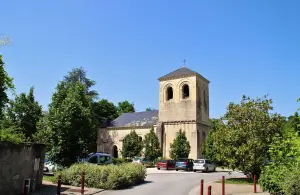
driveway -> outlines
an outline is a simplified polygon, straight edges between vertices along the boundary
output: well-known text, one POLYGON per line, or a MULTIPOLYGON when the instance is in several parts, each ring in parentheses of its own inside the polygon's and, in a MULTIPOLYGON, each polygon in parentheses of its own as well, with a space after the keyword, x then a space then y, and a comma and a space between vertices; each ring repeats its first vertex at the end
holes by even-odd
POLYGON ((204 179, 205 183, 217 180, 222 178, 223 175, 226 178, 235 177, 239 176, 243 176, 243 174, 236 172, 232 172, 229 176, 229 172, 221 171, 209 173, 203 173, 199 172, 195 173, 194 172, 176 171, 157 170, 152 168, 147 170, 148 175, 147 176, 144 184, 139 185, 129 189, 113 191, 105 191, 98 194, 99 195, 170 195, 188 195, 191 190, 199 185, 201 179, 204 179))

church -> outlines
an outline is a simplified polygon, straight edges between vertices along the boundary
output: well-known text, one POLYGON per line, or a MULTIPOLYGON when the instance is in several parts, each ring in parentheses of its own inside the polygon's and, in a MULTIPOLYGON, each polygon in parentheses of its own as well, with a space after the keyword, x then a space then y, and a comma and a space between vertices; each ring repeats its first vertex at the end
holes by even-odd
POLYGON ((103 152, 110 153, 114 158, 121 157, 123 138, 133 130, 139 135, 142 141, 146 135, 153 127, 159 139, 162 153, 164 158, 169 158, 170 146, 180 129, 185 132, 187 139, 190 143, 191 149, 189 157, 194 159, 201 158, 201 153, 200 149, 209 131, 209 81, 198 73, 184 66, 170 73, 158 78, 159 84, 159 110, 130 113, 124 113, 113 121, 105 128, 99 129, 97 141, 97 152, 103 152))

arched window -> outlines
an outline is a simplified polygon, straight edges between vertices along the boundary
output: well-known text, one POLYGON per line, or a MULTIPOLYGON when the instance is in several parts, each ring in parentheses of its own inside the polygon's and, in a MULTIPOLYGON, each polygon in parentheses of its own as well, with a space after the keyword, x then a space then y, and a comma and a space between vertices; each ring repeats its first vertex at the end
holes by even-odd
POLYGON ((189 87, 186 83, 184 86, 183 84, 182 93, 182 98, 185 99, 189 98, 189 94, 190 96, 189 91, 189 87))
POLYGON ((168 101, 172 99, 173 99, 173 91, 172 87, 168 87, 166 93, 166 100, 168 101))

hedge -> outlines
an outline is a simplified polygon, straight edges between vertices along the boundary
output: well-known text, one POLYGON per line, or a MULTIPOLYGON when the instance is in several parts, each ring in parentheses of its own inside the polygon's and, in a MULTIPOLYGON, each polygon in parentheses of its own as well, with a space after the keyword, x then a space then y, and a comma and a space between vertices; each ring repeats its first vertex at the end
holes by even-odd
POLYGON ((81 179, 82 171, 85 170, 85 186, 88 187, 104 189, 120 189, 127 188, 140 183, 143 182, 146 177, 146 170, 144 166, 132 163, 125 163, 117 165, 98 165, 86 163, 82 163, 78 164, 75 164, 68 168, 58 172, 55 174, 56 180, 60 174, 62 179, 62 184, 70 185, 75 186, 81 186, 81 179))

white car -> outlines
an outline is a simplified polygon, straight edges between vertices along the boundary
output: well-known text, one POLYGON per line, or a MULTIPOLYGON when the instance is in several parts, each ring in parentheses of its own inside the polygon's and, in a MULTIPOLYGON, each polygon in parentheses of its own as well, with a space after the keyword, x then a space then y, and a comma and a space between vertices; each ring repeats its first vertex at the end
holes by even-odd
POLYGON ((194 160, 193 164, 193 168, 194 172, 199 171, 207 172, 211 171, 215 171, 216 169, 216 165, 214 163, 207 159, 197 159, 195 160, 194 160))
POLYGON ((57 171, 59 167, 58 165, 53 163, 49 161, 47 162, 45 162, 44 165, 44 172, 47 173, 53 173, 57 171))

